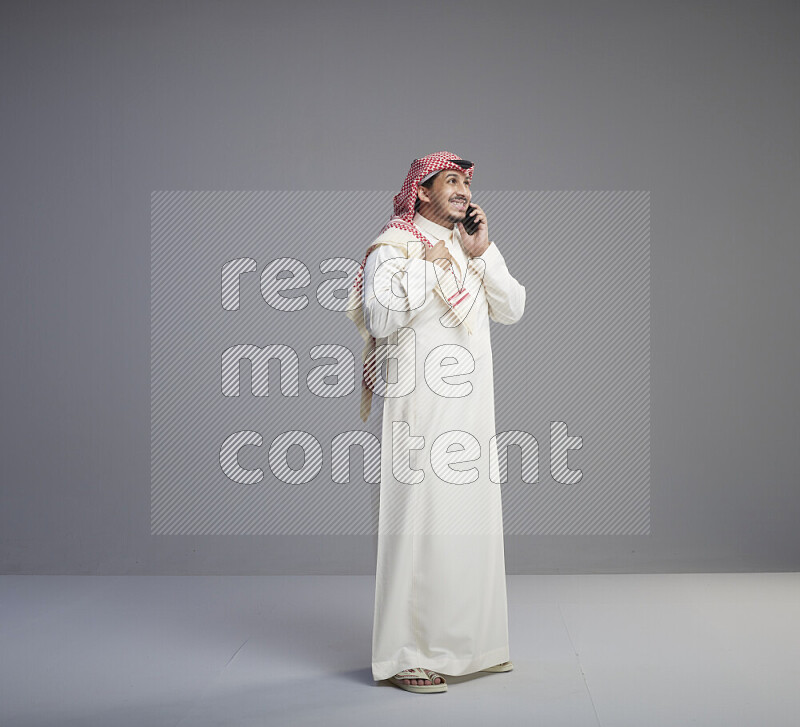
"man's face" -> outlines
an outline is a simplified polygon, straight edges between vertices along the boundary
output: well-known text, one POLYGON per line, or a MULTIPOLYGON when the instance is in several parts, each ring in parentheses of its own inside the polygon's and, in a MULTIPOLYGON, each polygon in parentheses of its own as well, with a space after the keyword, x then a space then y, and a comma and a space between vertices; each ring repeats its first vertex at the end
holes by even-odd
POLYGON ((433 183, 430 189, 420 186, 418 196, 420 200, 419 213, 428 219, 441 225, 450 228, 457 222, 464 220, 471 197, 470 180, 466 173, 453 170, 442 170, 433 179, 433 183))

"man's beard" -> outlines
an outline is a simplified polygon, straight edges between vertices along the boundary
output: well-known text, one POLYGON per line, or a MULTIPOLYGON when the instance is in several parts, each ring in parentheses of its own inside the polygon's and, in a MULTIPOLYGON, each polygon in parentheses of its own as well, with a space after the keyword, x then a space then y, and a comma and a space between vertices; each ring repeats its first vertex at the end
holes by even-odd
POLYGON ((447 204, 446 214, 447 218, 453 223, 462 222, 466 220, 467 213, 469 209, 469 205, 467 203, 464 212, 454 211, 451 206, 451 202, 449 200, 447 204))

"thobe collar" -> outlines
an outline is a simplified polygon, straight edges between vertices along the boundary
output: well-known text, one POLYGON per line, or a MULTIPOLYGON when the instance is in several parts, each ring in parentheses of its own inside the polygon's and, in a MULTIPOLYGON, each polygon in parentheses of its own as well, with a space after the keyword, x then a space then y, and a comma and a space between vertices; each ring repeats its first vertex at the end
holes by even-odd
POLYGON ((419 212, 415 212, 413 219, 413 223, 425 233, 430 236, 436 241, 442 239, 446 241, 455 240, 455 227, 447 228, 432 221, 421 215, 419 212))
POLYGON ((440 240, 444 240, 453 257, 453 261, 458 275, 457 280, 461 280, 465 266, 468 262, 468 257, 461 244, 461 235, 455 223, 451 229, 438 224, 422 216, 419 212, 416 212, 413 218, 413 224, 416 226, 431 239, 433 244, 440 240))

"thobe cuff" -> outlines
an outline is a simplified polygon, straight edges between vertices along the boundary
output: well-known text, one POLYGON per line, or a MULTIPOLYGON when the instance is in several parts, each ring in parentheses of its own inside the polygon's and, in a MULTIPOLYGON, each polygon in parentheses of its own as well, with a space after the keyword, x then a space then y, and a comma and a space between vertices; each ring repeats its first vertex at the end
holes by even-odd
POLYGON ((482 259, 485 263, 487 272, 497 268, 499 263, 505 265, 504 259, 498 248, 491 240, 487 248, 481 255, 476 256, 472 259, 482 259))

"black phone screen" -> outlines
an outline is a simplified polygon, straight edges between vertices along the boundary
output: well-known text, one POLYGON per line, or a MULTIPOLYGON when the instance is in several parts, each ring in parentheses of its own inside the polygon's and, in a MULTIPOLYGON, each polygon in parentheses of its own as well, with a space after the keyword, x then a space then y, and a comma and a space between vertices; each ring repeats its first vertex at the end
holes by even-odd
POLYGON ((470 217, 470 213, 474 210, 474 206, 470 204, 467 209, 466 216, 462 223, 464 226, 465 230, 468 235, 471 235, 475 233, 479 226, 479 223, 475 221, 474 217, 470 217))

